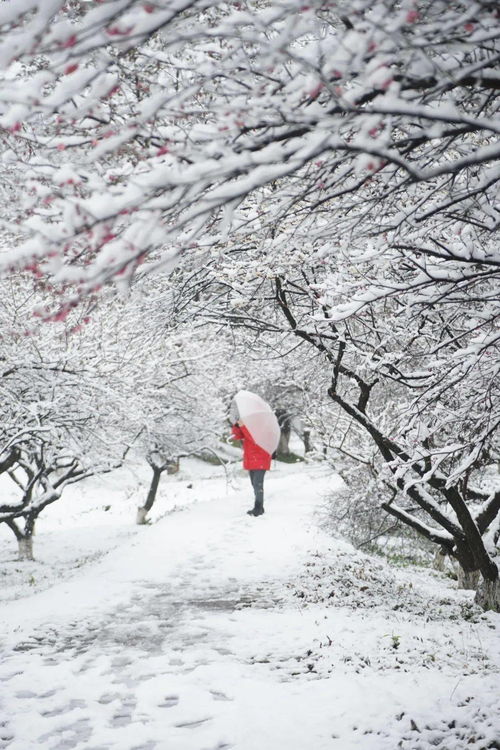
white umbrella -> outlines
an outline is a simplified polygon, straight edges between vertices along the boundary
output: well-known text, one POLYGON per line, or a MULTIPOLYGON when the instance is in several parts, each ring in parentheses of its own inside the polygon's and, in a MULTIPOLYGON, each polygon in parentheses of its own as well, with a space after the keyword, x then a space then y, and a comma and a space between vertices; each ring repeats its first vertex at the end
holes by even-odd
POLYGON ((240 420, 248 430, 256 444, 272 455, 278 446, 280 435, 280 429, 277 418, 269 405, 259 396, 251 391, 241 390, 234 397, 233 402, 236 408, 240 420))

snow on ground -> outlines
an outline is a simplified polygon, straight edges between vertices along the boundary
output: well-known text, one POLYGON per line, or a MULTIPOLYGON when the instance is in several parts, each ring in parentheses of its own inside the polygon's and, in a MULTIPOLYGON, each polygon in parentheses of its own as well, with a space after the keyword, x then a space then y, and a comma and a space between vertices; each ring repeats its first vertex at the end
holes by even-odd
POLYGON ((115 750, 394 750, 460 750, 500 748, 499 679, 499 616, 477 612, 470 592, 457 592, 452 581, 431 571, 398 569, 355 551, 348 543, 328 536, 319 523, 324 493, 339 481, 322 466, 281 465, 266 476, 266 514, 260 518, 247 517, 251 488, 246 474, 233 470, 228 480, 221 469, 192 460, 163 484, 153 526, 133 527, 135 508, 144 497, 148 475, 119 473, 72 488, 73 495, 54 505, 37 527, 36 563, 16 563, 14 540, 2 536, 1 577, 0 747, 12 750, 115 750))
MULTIPOLYGON (((138 506, 145 502, 151 479, 151 471, 145 462, 132 462, 121 469, 69 486, 60 501, 46 508, 37 522, 34 543, 36 561, 19 563, 16 542, 10 530, 0 523, 0 602, 17 598, 51 586, 56 579, 71 577, 77 568, 101 557, 109 551, 142 531, 134 526, 138 506), (3 585, 4 578, 9 584, 3 585)), ((182 461, 180 471, 175 475, 162 477, 156 503, 149 515, 152 522, 195 503, 228 496, 234 483, 236 466, 229 464, 225 470, 195 459, 189 458, 182 461)), ((16 498, 16 489, 6 475, 0 475, 0 490, 5 501, 16 498)), ((231 448, 227 445, 225 459, 231 459, 231 448)))

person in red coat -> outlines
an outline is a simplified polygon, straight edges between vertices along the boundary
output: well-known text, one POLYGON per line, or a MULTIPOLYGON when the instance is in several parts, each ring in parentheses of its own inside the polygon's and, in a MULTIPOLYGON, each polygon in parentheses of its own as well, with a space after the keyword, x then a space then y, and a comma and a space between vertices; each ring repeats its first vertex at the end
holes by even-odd
POLYGON ((256 444, 247 428, 240 421, 232 426, 232 435, 234 439, 243 441, 243 468, 249 471, 250 480, 253 488, 255 500, 254 507, 246 512, 251 516, 261 516, 264 512, 264 480, 265 472, 271 468, 271 455, 257 444, 256 444))

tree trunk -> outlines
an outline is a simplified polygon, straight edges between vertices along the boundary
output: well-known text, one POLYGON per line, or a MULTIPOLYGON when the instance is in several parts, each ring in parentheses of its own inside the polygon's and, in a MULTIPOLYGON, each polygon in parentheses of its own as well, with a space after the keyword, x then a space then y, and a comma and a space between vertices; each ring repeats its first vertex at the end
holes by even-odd
POLYGON ((290 434, 290 430, 286 431, 282 428, 278 445, 277 452, 278 455, 288 455, 290 452, 289 444, 290 434))
POLYGON ((143 507, 141 506, 137 508, 136 524, 139 525, 144 525, 146 524, 147 516, 148 511, 143 507))
POLYGON ((19 559, 22 560, 34 560, 33 551, 33 540, 31 536, 22 536, 17 539, 18 543, 19 559))
POLYGON ((137 513, 136 522, 138 525, 142 525, 146 523, 146 518, 155 501, 159 484, 161 477, 161 475, 164 469, 152 465, 153 475, 151 483, 145 504, 137 509, 137 513))
POLYGON ((276 414, 280 428, 280 438, 277 450, 277 455, 287 455, 290 453, 289 442, 291 434, 291 421, 290 416, 284 409, 277 409, 276 414))
POLYGON ((483 579, 483 580, 478 589, 475 598, 475 602, 484 610, 491 610, 500 613, 500 579, 498 578, 495 580, 489 580, 483 579))
POLYGON ((476 590, 478 586, 480 579, 480 570, 464 570, 463 566, 458 565, 457 573, 457 577, 458 587, 463 589, 470 590, 476 590))
POLYGON ((433 561, 433 568, 438 571, 444 573, 449 566, 448 564, 449 560, 449 556, 446 550, 439 548, 436 552, 433 561))
POLYGON ((31 517, 25 520, 25 531, 23 532, 19 527, 14 519, 7 520, 5 523, 11 529, 15 536, 18 543, 18 552, 20 560, 34 560, 33 551, 33 546, 32 531, 33 533, 35 519, 31 517))
POLYGON ((311 452, 312 448, 311 439, 311 434, 310 430, 304 430, 302 434, 302 437, 304 445, 304 452, 307 453, 311 452))

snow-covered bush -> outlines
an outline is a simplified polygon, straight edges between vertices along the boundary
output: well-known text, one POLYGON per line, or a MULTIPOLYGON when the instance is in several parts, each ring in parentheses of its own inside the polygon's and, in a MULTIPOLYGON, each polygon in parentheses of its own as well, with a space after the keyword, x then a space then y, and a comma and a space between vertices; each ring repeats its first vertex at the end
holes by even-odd
MULTIPOLYGON (((435 550, 433 545, 401 521, 390 516, 383 510, 382 505, 387 502, 391 495, 391 488, 380 484, 372 465, 353 461, 340 456, 333 464, 344 480, 344 485, 326 497, 325 516, 325 524, 333 534, 345 537, 357 548, 392 559, 414 563, 431 563, 435 550)), ((418 515, 423 521, 423 513, 418 515)))

